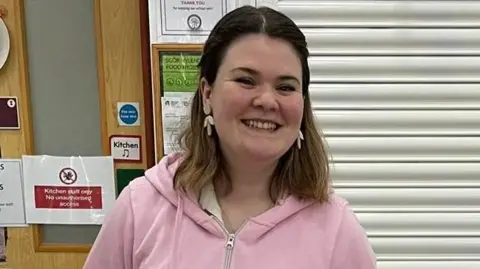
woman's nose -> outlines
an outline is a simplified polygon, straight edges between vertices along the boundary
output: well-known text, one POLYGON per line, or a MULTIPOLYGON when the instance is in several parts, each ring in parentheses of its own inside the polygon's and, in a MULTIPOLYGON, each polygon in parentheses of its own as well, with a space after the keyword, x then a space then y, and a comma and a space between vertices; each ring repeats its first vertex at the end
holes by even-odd
POLYGON ((274 88, 273 90, 270 86, 266 86, 262 88, 264 89, 259 89, 259 91, 258 95, 254 98, 253 103, 254 107, 260 107, 265 110, 269 111, 278 109, 278 103, 277 96, 274 88))

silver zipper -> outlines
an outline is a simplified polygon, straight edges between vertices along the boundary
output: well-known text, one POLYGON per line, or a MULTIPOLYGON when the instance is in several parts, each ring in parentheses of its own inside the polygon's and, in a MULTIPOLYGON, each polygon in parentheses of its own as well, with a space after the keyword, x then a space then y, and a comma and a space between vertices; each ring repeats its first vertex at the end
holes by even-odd
POLYGON ((228 231, 223 224, 217 217, 213 216, 212 216, 219 224, 227 236, 227 241, 225 247, 225 259, 223 269, 230 269, 232 256, 236 237, 240 231, 244 226, 247 222, 247 221, 244 222, 234 234, 229 233, 228 231))
POLYGON ((231 264, 231 259, 234 246, 235 236, 234 234, 229 234, 228 237, 226 245, 226 251, 225 256, 224 269, 229 269, 231 264))

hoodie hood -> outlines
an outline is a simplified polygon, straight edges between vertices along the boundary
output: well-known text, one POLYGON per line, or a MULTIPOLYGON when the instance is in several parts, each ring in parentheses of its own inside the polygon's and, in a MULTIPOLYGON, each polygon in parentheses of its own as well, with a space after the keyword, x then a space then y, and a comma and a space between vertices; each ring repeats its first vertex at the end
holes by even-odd
POLYGON ((173 183, 173 179, 177 169, 182 160, 183 154, 177 152, 166 155, 162 158, 159 163, 145 172, 145 178, 165 200, 172 204, 176 209, 175 229, 179 226, 185 217, 189 218, 213 234, 220 237, 224 237, 225 233, 222 229, 206 212, 202 210, 197 197, 193 194, 186 195, 186 194, 175 189, 173 183))
POLYGON ((178 153, 171 153, 161 159, 159 163, 145 172, 145 177, 159 193, 163 196, 171 203, 177 206, 179 201, 178 192, 174 188, 173 183, 173 179, 177 169, 181 161, 182 154, 178 153))
MULTIPOLYGON (((186 217, 191 219, 210 232, 218 236, 225 237, 226 232, 221 223, 203 209, 199 202, 199 198, 192 194, 187 195, 182 192, 175 189, 173 185, 173 178, 178 167, 182 160, 182 153, 177 152, 169 154, 161 159, 159 163, 152 168, 146 171, 145 176, 150 183, 157 191, 161 195, 168 201, 177 208, 176 217, 176 226, 181 224, 182 220, 186 217)), ((257 216, 250 218, 239 233, 240 236, 249 241, 255 240, 283 221, 312 204, 314 202, 302 201, 293 196, 287 196, 274 207, 267 211, 257 216)))

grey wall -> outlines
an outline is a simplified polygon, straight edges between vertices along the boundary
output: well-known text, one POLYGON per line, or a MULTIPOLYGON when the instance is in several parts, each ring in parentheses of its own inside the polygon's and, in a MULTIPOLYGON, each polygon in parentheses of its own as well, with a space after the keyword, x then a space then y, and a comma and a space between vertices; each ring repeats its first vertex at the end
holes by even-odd
MULTIPOLYGON (((95 34, 93 0, 25 0, 26 31, 29 63, 35 154, 40 154, 67 156, 93 156, 103 155, 101 135, 95 34)), ((43 225, 43 234, 44 241, 50 243, 89 243, 93 242, 100 226, 43 225)))

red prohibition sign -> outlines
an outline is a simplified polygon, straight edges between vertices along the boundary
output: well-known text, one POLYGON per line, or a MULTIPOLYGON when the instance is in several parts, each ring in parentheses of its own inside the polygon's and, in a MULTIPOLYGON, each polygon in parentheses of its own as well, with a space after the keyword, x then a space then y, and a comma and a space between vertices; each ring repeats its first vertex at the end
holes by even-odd
POLYGON ((77 173, 71 168, 64 168, 60 171, 59 176, 61 182, 67 185, 70 185, 76 182, 77 180, 77 173))

